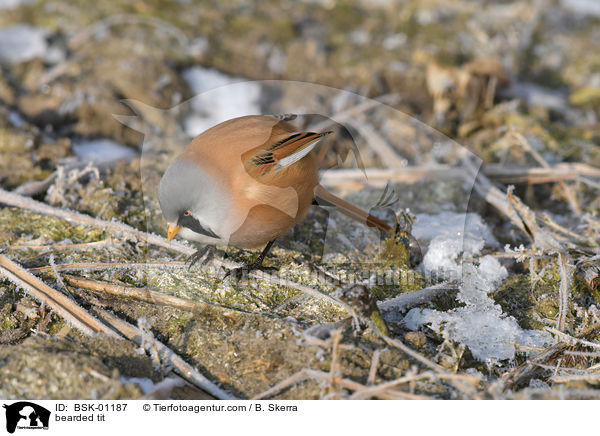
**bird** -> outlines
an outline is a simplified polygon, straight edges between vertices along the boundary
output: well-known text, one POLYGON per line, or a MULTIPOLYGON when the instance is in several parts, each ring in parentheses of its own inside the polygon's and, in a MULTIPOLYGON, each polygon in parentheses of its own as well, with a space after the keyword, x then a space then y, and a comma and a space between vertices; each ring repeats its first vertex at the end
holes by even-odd
POLYGON ((320 140, 333 132, 302 131, 291 123, 297 115, 281 115, 249 115, 228 120, 210 128, 193 139, 180 155, 171 162, 161 178, 158 189, 158 200, 163 215, 168 224, 167 238, 170 242, 176 235, 206 245, 188 259, 190 267, 199 260, 206 261, 213 257, 216 246, 232 246, 243 249, 265 246, 259 256, 251 263, 234 271, 234 275, 257 269, 264 269, 262 262, 276 240, 305 218, 311 205, 332 206, 351 218, 385 233, 391 233, 392 229, 387 223, 328 191, 319 182, 318 164, 314 148, 320 140))

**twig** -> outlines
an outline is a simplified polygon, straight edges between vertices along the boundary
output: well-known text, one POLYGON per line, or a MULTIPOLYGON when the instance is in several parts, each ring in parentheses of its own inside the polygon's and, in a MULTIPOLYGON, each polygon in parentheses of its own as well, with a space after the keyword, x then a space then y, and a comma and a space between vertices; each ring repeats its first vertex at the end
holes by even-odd
MULTIPOLYGON (((56 264, 55 266, 58 271, 82 271, 101 270, 124 269, 139 269, 172 267, 173 268, 182 268, 186 266, 186 263, 182 261, 156 261, 158 262, 128 263, 120 262, 112 263, 108 262, 104 263, 88 262, 90 263, 78 263, 56 264)), ((52 267, 48 266, 36 267, 28 269, 31 272, 47 272, 52 271, 52 267)))
POLYGON ((4 255, 0 255, 0 273, 12 282, 54 310, 64 318, 67 322, 86 334, 91 335, 101 332, 113 337, 118 337, 114 331, 99 321, 82 308, 75 302, 63 294, 47 285, 20 266, 9 259, 4 255))
POLYGON ((598 349, 600 349, 600 344, 588 341, 584 339, 572 336, 557 329, 549 327, 545 327, 546 330, 558 336, 566 343, 570 345, 580 344, 586 346, 598 349))
POLYGON ((369 374, 367 380, 367 385, 372 385, 375 383, 375 379, 377 374, 377 369, 379 364, 380 354, 380 350, 375 350, 373 353, 370 367, 369 374))
POLYGON ((563 354, 568 355, 593 358, 600 358, 600 352, 590 352, 582 351, 568 350, 563 354))
MULTIPOLYGON (((303 369, 252 398, 254 400, 262 399, 270 397, 289 387, 307 380, 312 379, 321 380, 326 382, 330 382, 330 374, 322 371, 311 369, 303 369)), ((340 386, 355 391, 365 389, 369 387, 347 379, 337 377, 334 382, 340 386)), ((398 399, 398 392, 394 391, 393 393, 381 392, 375 395, 377 397, 383 399, 398 399)), ((416 396, 411 396, 411 399, 415 399, 416 396)), ((423 399, 429 399, 426 397, 420 397, 423 399)))
POLYGON ((446 374, 447 372, 444 368, 433 362, 404 344, 399 340, 388 337, 390 336, 381 335, 380 336, 387 344, 392 346, 400 350, 431 369, 437 372, 442 374, 446 374))
POLYGON ((50 254, 49 259, 50 266, 55 277, 62 290, 68 293, 68 291, 60 274, 56 268, 56 267, 53 254, 50 254))
POLYGON ((424 379, 429 379, 433 380, 438 379, 444 379, 466 381, 473 383, 479 383, 482 379, 476 376, 456 374, 439 374, 429 371, 419 374, 409 375, 387 382, 375 386, 367 387, 361 390, 356 391, 349 399, 367 399, 386 391, 401 384, 424 379))
MULTIPOLYGON (((368 179, 369 184, 376 186, 384 186, 388 181, 412 184, 419 181, 433 179, 437 180, 454 179, 463 179, 466 175, 464 169, 447 165, 422 165, 420 166, 407 166, 400 168, 389 168, 385 169, 373 168, 368 168, 364 170, 356 169, 328 169, 322 172, 321 184, 328 187, 359 188, 363 186, 368 179)), ((485 176, 504 183, 523 183, 538 184, 572 180, 580 180, 584 183, 596 188, 598 184, 588 179, 583 180, 583 175, 600 179, 600 169, 581 163, 560 163, 546 168, 509 167, 497 164, 483 164, 479 173, 485 176)))
POLYGON ((357 130, 358 132, 364 139, 370 148, 379 156, 382 163, 389 168, 401 168, 406 167, 406 161, 402 159, 396 151, 390 147, 385 139, 371 127, 368 123, 363 120, 358 120, 352 119, 347 121, 347 124, 357 130))
MULTIPOLYGON (((543 212, 540 219, 543 224, 554 229, 556 232, 560 232, 563 236, 563 238, 566 237, 570 238, 570 241, 578 243, 583 243, 588 244, 589 240, 581 236, 567 228, 564 227, 555 222, 546 212, 543 212)), ((552 232, 555 237, 559 237, 556 233, 552 232)))
MULTIPOLYGON (((510 391, 526 385, 530 380, 538 375, 539 369, 538 365, 555 360, 567 350, 570 344, 565 342, 559 342, 543 351, 511 371, 503 375, 501 379, 491 384, 487 389, 489 393, 496 396, 504 391, 510 391)), ((589 327, 575 338, 581 340, 595 336, 600 328, 600 324, 596 324, 589 327)), ((572 337, 556 330, 552 329, 561 337, 572 337)))
POLYGON ((566 323, 571 285, 573 274, 573 267, 570 263, 570 255, 566 252, 558 252, 558 258, 559 272, 561 278, 559 292, 559 316, 557 322, 557 328, 560 330, 564 330, 566 323))
POLYGON ((562 400, 571 399, 600 399, 600 392, 596 389, 564 389, 564 385, 559 385, 557 389, 543 388, 527 388, 517 392, 509 392, 502 398, 509 399, 532 399, 536 396, 535 398, 548 399, 558 399, 562 400))
POLYGON ((473 178, 474 182, 474 190, 483 198, 503 214, 510 219, 511 222, 526 234, 528 233, 523 223, 509 203, 504 192, 494 186, 488 178, 477 170, 478 169, 471 160, 469 154, 465 151, 462 152, 461 160, 469 176, 473 178))
MULTIPOLYGON (((533 168, 513 166, 509 167, 504 165, 490 163, 483 165, 482 170, 485 175, 505 183, 527 183, 536 184, 556 182, 572 180, 578 180, 584 176, 596 178, 600 178, 600 169, 581 163, 560 163, 546 167, 537 167, 533 168)), ((597 183, 586 179, 588 181, 581 181, 593 187, 597 183)))
MULTIPOLYGON (((512 130, 508 132, 518 141, 518 142, 524 149, 528 151, 541 166, 547 169, 551 167, 549 163, 533 148, 529 142, 523 135, 516 131, 512 130)), ((576 214, 580 215, 582 212, 581 208, 578 203, 576 195, 564 181, 558 181, 559 185, 563 191, 565 197, 571 208, 576 214)))
POLYGON ((407 167, 394 169, 386 169, 368 168, 364 170, 356 169, 329 169, 322 172, 320 183, 327 187, 350 188, 362 188, 367 180, 370 185, 377 186, 384 186, 390 181, 394 182, 413 183, 421 180, 434 179, 460 179, 464 178, 464 170, 457 168, 444 165, 428 165, 426 166, 407 167))
MULTIPOLYGON (((231 394, 221 389, 186 362, 173 351, 161 342, 155 339, 151 345, 157 349, 162 362, 174 368, 177 373, 189 382, 220 399, 232 400, 237 398, 231 394)), ((150 346, 150 344, 143 344, 141 331, 128 323, 100 308, 95 309, 100 318, 128 339, 140 346, 150 346)))
MULTIPOLYGON (((419 361, 437 373, 447 376, 449 373, 444 368, 428 359, 410 348, 397 339, 394 339, 384 335, 379 335, 386 343, 398 349, 419 361)), ((467 386, 460 380, 453 379, 451 382, 456 388, 465 393, 476 398, 478 398, 473 387, 467 386)))
POLYGON ((6 248, 13 250, 43 250, 66 249, 72 250, 85 249, 91 249, 99 247, 103 247, 112 243, 114 239, 109 237, 109 238, 99 241, 83 243, 67 244, 38 245, 13 245, 6 248))
POLYGON ((131 298, 137 300, 160 305, 167 306, 191 312, 198 313, 202 312, 208 305, 206 303, 194 301, 160 293, 145 287, 141 288, 129 286, 118 285, 94 280, 84 279, 68 275, 63 276, 69 284, 73 286, 101 292, 122 297, 131 298))
MULTIPOLYGON (((33 196, 45 193, 48 189, 55 181, 60 171, 64 171, 65 175, 73 170, 81 170, 87 167, 90 163, 86 161, 67 165, 61 168, 56 170, 43 180, 26 182, 14 189, 14 193, 26 196, 33 196)), ((131 156, 102 162, 94 163, 94 167, 101 171, 112 168, 121 161, 129 161, 134 158, 131 156)), ((78 180, 88 175, 88 173, 83 173, 77 177, 78 180)))
POLYGON ((569 375, 551 376, 551 380, 557 383, 565 383, 575 381, 585 381, 596 382, 600 381, 600 374, 575 374, 573 375, 569 375))
POLYGON ((107 221, 96 218, 74 211, 57 208, 24 196, 15 193, 0 189, 0 203, 33 211, 41 214, 53 216, 66 220, 71 223, 91 226, 99 228, 106 231, 117 233, 121 233, 138 240, 146 241, 148 243, 165 248, 175 250, 184 254, 191 255, 196 251, 193 248, 176 242, 170 243, 163 237, 138 230, 124 223, 113 221, 107 221))
POLYGON ((340 372, 340 364, 339 360, 340 356, 340 347, 339 347, 342 335, 341 333, 341 329, 336 329, 330 333, 332 340, 332 355, 330 369, 331 386, 335 391, 335 384, 334 386, 335 379, 339 376, 340 372))
POLYGON ((331 127, 338 123, 343 123, 356 116, 382 104, 392 105, 398 103, 402 97, 399 94, 393 93, 382 95, 373 99, 366 99, 365 97, 363 102, 337 113, 330 119, 309 126, 308 129, 315 131, 321 131, 331 127))
POLYGON ((383 301, 377 302, 379 309, 385 311, 393 310, 396 311, 402 311, 415 306, 429 301, 438 296, 449 292, 458 290, 457 284, 450 281, 445 282, 434 285, 412 292, 401 294, 397 296, 383 301))

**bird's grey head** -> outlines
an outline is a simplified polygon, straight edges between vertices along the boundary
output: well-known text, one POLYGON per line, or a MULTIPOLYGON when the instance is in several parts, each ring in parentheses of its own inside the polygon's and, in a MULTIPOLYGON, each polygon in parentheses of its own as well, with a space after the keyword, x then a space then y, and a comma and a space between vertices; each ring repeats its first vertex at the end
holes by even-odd
POLYGON ((193 162, 178 157, 168 168, 161 180, 158 191, 158 199, 163 214, 167 222, 171 225, 178 225, 189 229, 197 233, 218 238, 214 232, 220 221, 223 210, 223 202, 227 200, 222 196, 221 189, 213 177, 193 162))

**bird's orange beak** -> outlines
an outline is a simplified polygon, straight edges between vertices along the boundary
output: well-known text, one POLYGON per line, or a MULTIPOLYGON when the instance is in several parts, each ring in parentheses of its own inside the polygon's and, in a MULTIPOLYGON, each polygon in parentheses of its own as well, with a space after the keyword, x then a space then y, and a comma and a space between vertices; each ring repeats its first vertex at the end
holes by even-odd
POLYGON ((176 225, 176 226, 169 225, 168 227, 168 231, 167 240, 170 241, 174 238, 176 234, 180 231, 181 227, 180 225, 176 225))

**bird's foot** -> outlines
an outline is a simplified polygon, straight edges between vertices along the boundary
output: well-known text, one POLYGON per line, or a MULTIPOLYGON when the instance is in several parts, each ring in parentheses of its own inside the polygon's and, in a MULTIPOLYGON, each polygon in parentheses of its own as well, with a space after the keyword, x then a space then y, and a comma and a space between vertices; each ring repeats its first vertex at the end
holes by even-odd
POLYGON ((262 265, 262 263, 253 262, 244 266, 228 270, 223 278, 224 281, 228 277, 232 277, 235 281, 239 281, 247 279, 252 271, 260 270, 268 273, 277 271, 278 269, 274 267, 270 267, 262 265))
POLYGON ((206 264, 214 259, 216 251, 216 247, 213 245, 206 245, 206 246, 198 250, 193 254, 188 257, 185 264, 188 264, 188 270, 191 270, 192 266, 199 262, 202 265, 206 264))

